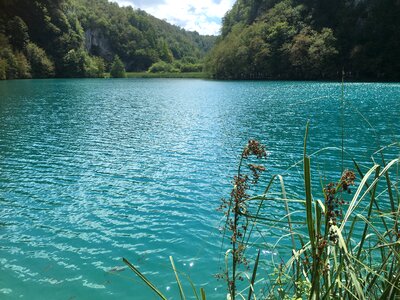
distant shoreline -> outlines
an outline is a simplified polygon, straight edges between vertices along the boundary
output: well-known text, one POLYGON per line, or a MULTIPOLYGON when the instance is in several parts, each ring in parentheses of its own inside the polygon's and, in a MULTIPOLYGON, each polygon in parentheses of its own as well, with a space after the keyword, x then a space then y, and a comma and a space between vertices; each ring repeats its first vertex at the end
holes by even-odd
MULTIPOLYGON (((207 73, 203 72, 172 73, 167 72, 163 73, 135 72, 126 72, 126 77, 118 78, 116 79, 133 78, 143 78, 166 79, 174 79, 172 78, 181 79, 203 79, 219 81, 235 81, 239 82, 250 81, 262 81, 269 82, 267 81, 289 82, 293 81, 306 82, 328 82, 339 83, 343 80, 339 78, 335 79, 300 79, 296 78, 288 79, 290 78, 281 79, 277 78, 259 79, 235 79, 213 78, 207 73)), ((0 82, 4 81, 25 80, 58 79, 115 79, 110 76, 110 73, 105 73, 103 77, 59 77, 37 78, 26 78, 12 79, 0 80, 0 82)), ((344 83, 389 83, 400 84, 400 81, 384 80, 380 80, 364 78, 359 79, 351 78, 344 78, 344 83)))
POLYGON ((206 79, 210 79, 210 78, 207 73, 202 72, 172 73, 158 73, 138 72, 126 72, 126 78, 185 78, 206 79))

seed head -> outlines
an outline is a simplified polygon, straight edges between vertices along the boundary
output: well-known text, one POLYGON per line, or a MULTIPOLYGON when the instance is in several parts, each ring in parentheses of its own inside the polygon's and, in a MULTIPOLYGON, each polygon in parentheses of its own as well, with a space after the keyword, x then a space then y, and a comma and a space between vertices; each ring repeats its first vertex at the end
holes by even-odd
POLYGON ((251 155, 255 155, 256 157, 260 159, 261 158, 266 157, 266 153, 265 146, 260 143, 259 141, 253 140, 249 140, 248 143, 243 152, 242 155, 243 158, 247 158, 251 155))

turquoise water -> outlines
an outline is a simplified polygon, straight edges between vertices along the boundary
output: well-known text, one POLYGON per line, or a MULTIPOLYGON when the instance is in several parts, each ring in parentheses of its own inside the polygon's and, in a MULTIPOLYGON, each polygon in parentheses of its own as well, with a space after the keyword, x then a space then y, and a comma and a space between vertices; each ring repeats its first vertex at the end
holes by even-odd
MULTIPOLYGON (((148 275, 169 298, 177 299, 177 291, 168 257, 173 255, 178 269, 190 276, 197 286, 204 286, 210 299, 224 299, 225 287, 213 277, 221 268, 221 236, 218 230, 222 217, 216 210, 222 197, 229 195, 231 181, 242 148, 250 138, 259 139, 268 146, 268 173, 284 173, 288 189, 296 190, 300 183, 301 168, 286 169, 302 158, 303 140, 306 123, 310 120, 309 153, 325 147, 341 147, 341 125, 344 121, 345 147, 352 157, 368 166, 371 154, 382 146, 398 140, 400 136, 400 83, 347 83, 344 90, 345 100, 344 115, 340 114, 341 84, 317 82, 229 82, 177 79, 116 79, 112 80, 33 80, 0 82, 0 299, 157 299, 122 263, 121 258, 126 257, 148 275)), ((340 154, 334 150, 321 153, 314 161, 320 176, 337 178, 341 167, 340 154)), ((271 207, 270 214, 280 214, 280 207, 271 207)), ((351 165, 347 157, 344 164, 351 165)), ((276 238, 272 232, 271 241, 276 238)))

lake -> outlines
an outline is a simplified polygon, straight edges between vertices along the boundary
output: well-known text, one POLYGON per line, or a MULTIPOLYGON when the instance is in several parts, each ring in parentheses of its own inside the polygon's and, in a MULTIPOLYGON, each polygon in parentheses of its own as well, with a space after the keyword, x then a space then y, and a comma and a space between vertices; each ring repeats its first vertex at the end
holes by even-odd
MULTIPOLYGON (((370 156, 381 147, 400 139, 400 83, 344 83, 344 107, 341 107, 342 84, 338 83, 316 82, 240 82, 187 79, 110 79, 60 80, 42 80, 0 81, 0 299, 157 299, 121 261, 124 256, 138 267, 170 298, 179 299, 168 256, 173 256, 178 269, 189 276, 198 287, 205 287, 209 299, 223 299, 226 294, 225 286, 213 277, 223 266, 220 227, 224 216, 216 210, 222 197, 228 197, 241 151, 249 139, 258 139, 266 145, 268 156, 266 161, 267 171, 261 187, 272 173, 285 174, 287 188, 301 197, 301 165, 288 169, 302 158, 304 133, 308 119, 310 123, 309 153, 325 147, 341 147, 343 123, 344 146, 350 155, 367 166, 371 166, 370 156)), ((333 148, 323 152, 313 160, 319 177, 337 180, 341 172, 341 154, 333 148)), ((270 215, 280 214, 281 207, 270 207, 270 215)), ((278 252, 263 251, 263 255, 285 255, 278 252)), ((344 162, 347 167, 353 167, 347 155, 344 162)), ((271 243, 280 235, 271 233, 271 243)))

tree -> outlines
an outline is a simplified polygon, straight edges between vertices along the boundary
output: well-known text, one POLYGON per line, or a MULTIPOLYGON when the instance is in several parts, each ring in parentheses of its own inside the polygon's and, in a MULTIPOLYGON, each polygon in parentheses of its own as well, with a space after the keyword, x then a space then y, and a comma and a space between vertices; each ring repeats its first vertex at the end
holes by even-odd
POLYGON ((82 49, 72 49, 64 56, 63 61, 63 66, 62 75, 68 77, 86 77, 86 69, 88 69, 90 64, 87 57, 89 55, 82 49))
POLYGON ((162 61, 154 63, 149 69, 148 72, 153 73, 178 73, 179 71, 179 69, 175 68, 172 64, 162 61))
MULTIPOLYGON (((32 64, 32 73, 34 77, 45 77, 47 73, 71 77, 97 77, 102 75, 104 68, 101 61, 92 58, 99 55, 107 62, 111 62, 115 54, 123 61, 125 69, 135 71, 146 71, 154 63, 160 60, 168 62, 187 56, 194 56, 196 60, 193 64, 198 63, 208 49, 210 49, 216 38, 211 36, 202 36, 195 32, 189 32, 154 17, 143 11, 119 7, 116 3, 112 3, 106 0, 0 0, 0 51, 6 48, 10 49, 14 55, 20 51, 32 64), (31 45, 28 52, 27 48, 30 43, 43 50, 39 50, 31 45), (40 69, 48 67, 53 71, 40 69)), ((13 77, 13 64, 7 63, 7 69, 13 77)), ((10 54, 7 59, 1 57, 4 61, 13 60, 10 54)), ((19 64, 24 67, 22 55, 19 64)))
POLYGON ((85 76, 87 77, 96 78, 100 78, 104 77, 105 68, 105 64, 103 59, 100 57, 92 57, 88 56, 86 59, 85 64, 85 76))
POLYGON ((335 47, 336 40, 333 34, 332 29, 327 28, 323 28, 321 31, 314 34, 309 50, 309 55, 313 70, 318 73, 318 77, 325 78, 325 73, 330 71, 334 62, 334 59, 338 52, 335 47))
POLYGON ((28 28, 26 24, 19 16, 16 16, 9 20, 7 24, 7 31, 9 38, 9 40, 13 47, 17 50, 24 50, 28 44, 29 40, 28 28))
POLYGON ((125 68, 123 63, 117 54, 114 58, 111 68, 110 72, 110 76, 114 78, 125 78, 126 76, 125 68))
POLYGON ((166 61, 164 62, 171 63, 173 60, 173 55, 167 43, 163 38, 160 42, 160 47, 159 45, 160 51, 160 56, 161 60, 166 61))
POLYGON ((5 69, 6 79, 17 79, 18 77, 18 67, 16 58, 14 54, 10 48, 6 48, 1 50, 0 54, 0 58, 2 58, 6 61, 6 65, 5 69))
POLYGON ((44 50, 33 43, 29 43, 27 46, 27 57, 30 63, 31 67, 31 73, 33 78, 44 78, 53 77, 55 73, 54 63, 50 60, 44 50))
POLYGON ((94 57, 93 59, 94 63, 96 66, 97 71, 95 75, 95 77, 99 77, 100 78, 104 77, 105 69, 105 64, 104 60, 100 57, 94 57))
POLYGON ((31 76, 30 71, 31 67, 27 59, 23 53, 19 52, 18 52, 16 53, 15 54, 15 59, 16 61, 18 78, 24 79, 31 78, 31 76))
POLYGON ((7 69, 8 65, 7 67, 7 61, 5 59, 1 59, 0 57, 0 80, 6 80, 7 78, 6 73, 7 69))

